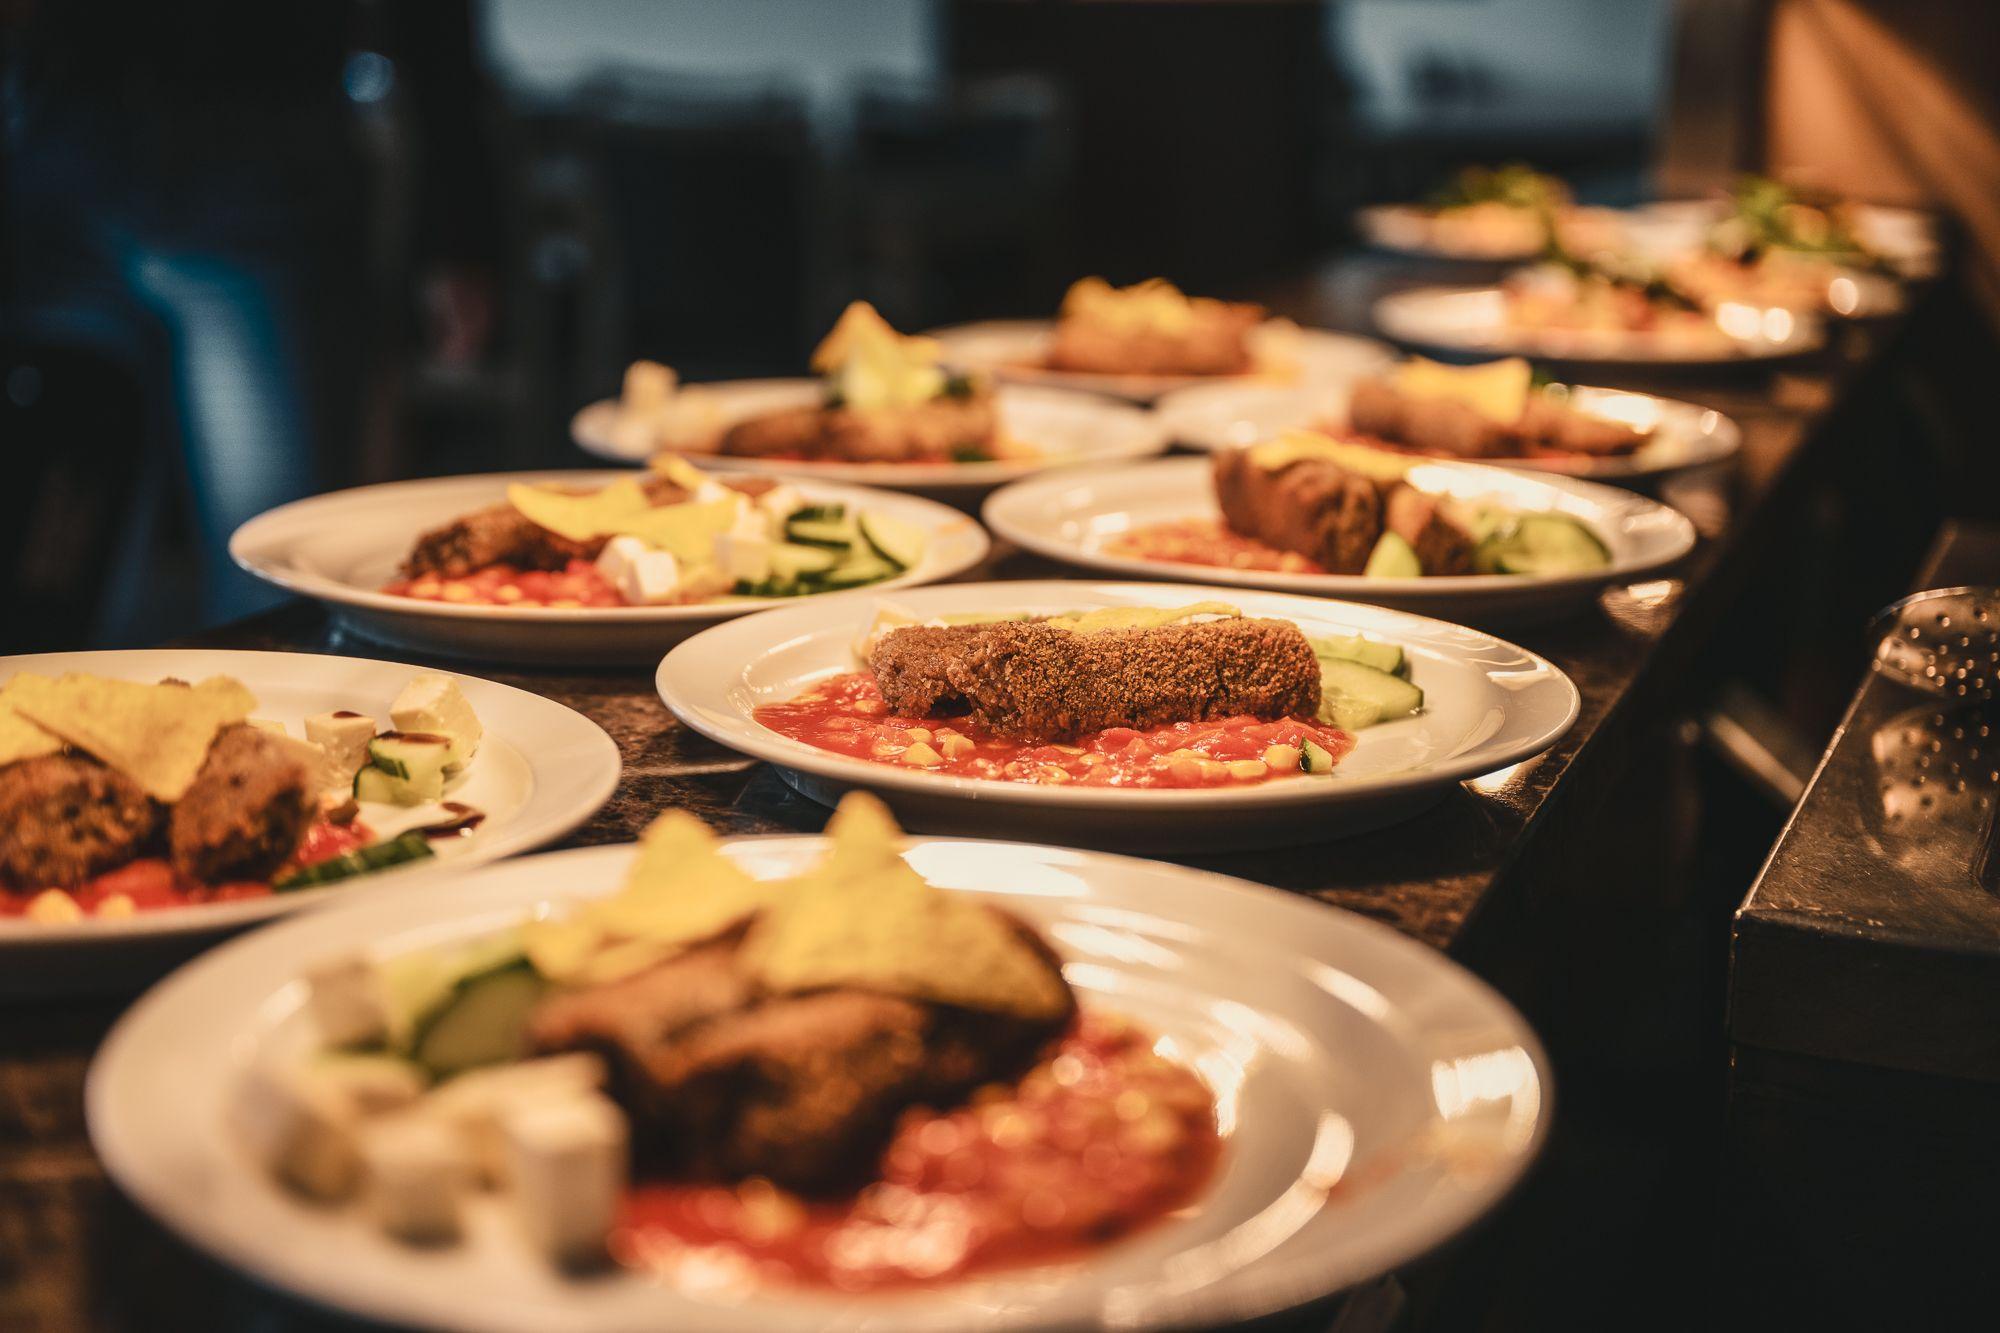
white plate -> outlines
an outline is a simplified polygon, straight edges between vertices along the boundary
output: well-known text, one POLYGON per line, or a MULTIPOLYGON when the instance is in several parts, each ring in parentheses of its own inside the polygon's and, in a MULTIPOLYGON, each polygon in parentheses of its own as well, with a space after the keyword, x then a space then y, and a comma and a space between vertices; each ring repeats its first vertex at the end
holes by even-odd
POLYGON ((1421 257, 1490 262, 1529 260, 1541 253, 1546 243, 1539 235, 1529 240, 1494 245, 1466 244, 1462 228, 1441 227, 1431 211, 1411 205, 1384 205, 1362 208, 1355 214, 1358 231, 1369 244, 1387 252, 1421 257))
MULTIPOLYGON (((1058 466, 1144 457, 1163 452, 1167 442, 1155 421, 1145 412, 1092 395, 1003 385, 997 396, 1002 431, 1039 451, 1039 457, 976 463, 869 463, 781 461, 688 453, 687 460, 714 472, 746 472, 867 485, 964 503, 977 500, 996 486, 1058 466)), ((725 427, 749 417, 817 402, 821 390, 816 380, 798 379, 736 382, 702 386, 716 397, 725 427)), ((572 437, 588 452, 617 461, 642 461, 651 450, 635 454, 620 448, 611 428, 619 406, 608 399, 583 408, 572 421, 572 437)))
POLYGON ((853 786, 879 793, 911 829, 1018 836, 1156 852, 1269 846, 1325 840, 1405 819, 1441 799, 1456 783, 1525 760, 1554 744, 1574 721, 1580 699, 1571 681, 1547 660, 1479 631, 1381 608, 1305 597, 1200 585, 1026 581, 959 585, 882 598, 848 593, 705 632, 667 654, 656 676, 660 696, 682 721, 723 744, 770 762, 803 794, 830 805, 853 786), (754 721, 755 707, 790 700, 819 680, 858 668, 851 646, 883 599, 923 616, 982 611, 1059 611, 1128 605, 1177 606, 1210 599, 1232 603, 1249 615, 1291 619, 1315 634, 1362 634, 1403 645, 1427 704, 1417 715, 1366 729, 1329 779, 1282 779, 1234 789, 1144 790, 1030 784, 957 777, 844 757, 779 734, 754 721))
POLYGON ((1647 331, 1522 329, 1507 322, 1507 302, 1500 287, 1481 287, 1419 287, 1382 296, 1371 309, 1375 325, 1385 336, 1416 347, 1493 356, 1515 355, 1572 362, 1701 367, 1788 358, 1817 350, 1825 340, 1823 324, 1812 316, 1781 311, 1766 311, 1768 327, 1754 336, 1731 337, 1727 346, 1676 344, 1647 331))
MULTIPOLYGON (((1216 1093, 1227 1143, 1214 1185, 1187 1211, 1075 1264, 1023 1270, 917 1292, 865 1295, 772 1291, 706 1298, 623 1274, 568 1280, 527 1251, 495 1207, 479 1208, 466 1243, 428 1251, 395 1245, 346 1211, 303 1205, 271 1183, 229 1131, 230 1108, 252 1059, 295 1053, 312 1040, 299 979, 306 966, 364 948, 386 955, 505 928, 538 903, 600 894, 616 887, 631 853, 625 846, 561 852, 488 868, 421 897, 381 899, 261 933, 218 950, 146 996, 111 1033, 89 1075, 87 1109, 91 1139, 114 1181, 175 1231, 227 1264, 323 1304, 394 1324, 495 1331, 676 1329, 760 1333, 1208 1327, 1298 1306, 1409 1263, 1475 1221, 1508 1191, 1540 1148, 1550 1116, 1549 1072, 1535 1036, 1505 1001, 1444 957, 1359 916, 1225 877, 1136 860, 1019 844, 919 839, 906 856, 929 881, 1002 904, 1046 932, 1086 1004, 1130 1016, 1172 1040, 1216 1093)), ((821 852, 820 838, 734 841, 727 853, 759 877, 793 873, 821 852)))
POLYGON ((1225 377, 1178 375, 1119 375, 1040 369, 1053 328, 1050 321, 995 321, 951 327, 930 333, 943 345, 945 359, 958 368, 984 371, 1006 381, 1086 392, 1148 404, 1167 392, 1194 384, 1213 382, 1313 384, 1333 380, 1344 382, 1382 367, 1394 359, 1391 350, 1375 340, 1326 331, 1267 323, 1252 333, 1252 349, 1275 362, 1289 361, 1293 364, 1285 370, 1225 377))
MULTIPOLYGON (((231 538, 230 555, 241 567, 268 582, 326 603, 339 621, 370 638, 438 654, 521 663, 598 663, 650 661, 666 647, 707 626, 796 599, 736 598, 694 605, 582 608, 463 605, 415 599, 381 592, 421 534, 478 508, 501 502, 510 483, 602 486, 631 472, 557 472, 480 475, 391 483, 331 493, 275 508, 241 526, 231 538)), ((931 537, 921 565, 876 587, 908 587, 947 579, 979 563, 990 546, 982 528, 962 514, 918 497, 814 482, 799 485, 808 500, 874 510, 924 529, 931 537)))
POLYGON ((1462 462, 1420 461, 1412 465, 1409 481, 1422 491, 1493 502, 1521 512, 1563 512, 1587 524, 1609 546, 1613 564, 1604 570, 1560 576, 1465 575, 1395 579, 1234 569, 1145 559, 1106 550, 1111 539, 1133 529, 1175 520, 1219 518, 1208 459, 1177 459, 1112 468, 1092 469, 1018 483, 991 496, 982 514, 996 535, 1054 560, 1125 577, 1162 578, 1327 597, 1339 597, 1479 623, 1558 615, 1591 603, 1602 588, 1663 567, 1693 549, 1694 526, 1677 511, 1631 492, 1565 478, 1537 477, 1462 462))
MULTIPOLYGON (((520 689, 470 676, 455 677, 486 731, 477 754, 449 795, 487 816, 469 835, 436 843, 437 859, 389 870, 344 884, 234 901, 144 912, 128 918, 45 925, 0 917, 0 994, 115 990, 150 978, 218 936, 291 912, 378 892, 399 896, 416 892, 452 867, 486 862, 546 843, 574 829, 598 809, 615 789, 621 766, 616 746, 598 725, 567 707, 520 689)), ((219 673, 239 679, 259 701, 255 716, 284 721, 296 738, 305 715, 349 708, 386 722, 393 698, 412 677, 433 668, 326 655, 214 650, 137 650, 48 654, 0 658, 0 680, 22 672, 81 672, 152 683, 166 677, 194 680, 219 673)), ((383 834, 440 817, 435 807, 419 807, 399 821, 385 806, 366 810, 369 824, 383 834)))
MULTIPOLYGON (((1719 462, 1735 454, 1742 437, 1735 421, 1713 410, 1648 394, 1573 385, 1571 402, 1580 409, 1654 432, 1647 444, 1627 455, 1482 460, 1488 465, 1539 473, 1556 473, 1599 481, 1635 481, 1719 462)), ((1183 445, 1209 451, 1258 443, 1291 429, 1339 429, 1346 421, 1350 390, 1345 384, 1306 388, 1219 384, 1183 389, 1163 398, 1154 409, 1172 440, 1183 445)))

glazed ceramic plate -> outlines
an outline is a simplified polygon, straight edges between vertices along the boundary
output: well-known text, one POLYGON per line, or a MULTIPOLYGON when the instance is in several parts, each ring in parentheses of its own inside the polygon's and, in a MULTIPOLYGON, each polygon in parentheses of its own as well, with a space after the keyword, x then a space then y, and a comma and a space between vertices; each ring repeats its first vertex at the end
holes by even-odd
POLYGON ((770 762, 803 794, 830 805, 853 786, 881 794, 908 827, 937 832, 978 832, 1155 852, 1250 847, 1318 841, 1395 822, 1433 804, 1464 780, 1519 762, 1548 748, 1566 732, 1578 710, 1577 690, 1560 670, 1532 653, 1476 630, 1377 607, 1226 587, 1069 581, 963 584, 883 597, 849 593, 705 632, 668 654, 656 675, 661 698, 684 722, 723 744, 770 762), (1287 618, 1314 634, 1359 634, 1403 645, 1427 704, 1418 714, 1361 731, 1355 748, 1326 779, 1288 778, 1231 789, 1148 790, 1030 784, 957 777, 845 757, 786 737, 755 721, 755 708, 789 700, 828 677, 859 669, 852 646, 883 601, 927 618, 952 613, 1019 611, 1050 613, 1118 606, 1178 606, 1206 600, 1226 601, 1252 616, 1287 618))
MULTIPOLYGON (((1091 395, 1004 385, 999 392, 998 404, 1003 433, 1034 451, 1034 456, 1002 461, 961 463, 862 463, 781 461, 687 453, 688 460, 710 471, 762 473, 877 487, 961 502, 976 500, 997 486, 1059 466, 1144 457, 1162 452, 1167 440, 1147 413, 1091 395)), ((798 379, 727 383, 702 387, 714 394, 725 426, 759 414, 817 403, 821 391, 817 381, 798 379)), ((621 444, 614 431, 618 404, 609 400, 585 407, 572 421, 572 437, 587 451, 610 460, 641 461, 653 451, 621 444)))
MULTIPOLYGON (((383 642, 456 657, 523 663, 651 662, 665 648, 703 627, 793 600, 733 597, 692 605, 580 608, 464 605, 415 599, 381 592, 420 535, 470 512, 502 501, 511 482, 598 487, 631 473, 554 472, 481 475, 392 483, 331 493, 279 507, 251 520, 233 534, 229 552, 239 565, 263 580, 324 603, 344 626, 383 642)), ((877 587, 908 587, 950 578, 977 563, 989 550, 985 531, 961 513, 913 496, 812 482, 798 487, 809 500, 877 511, 925 529, 931 536, 921 565, 877 587)))
MULTIPOLYGON (((1742 437, 1736 422, 1711 409, 1653 395, 1577 385, 1570 390, 1572 403, 1585 412, 1618 420, 1653 433, 1647 443, 1629 455, 1596 457, 1584 456, 1486 460, 1490 465, 1540 473, 1557 473, 1598 481, 1636 481, 1719 462, 1735 454, 1742 437)), ((1344 429, 1350 392, 1345 384, 1306 388, 1219 384, 1183 389, 1160 400, 1155 410, 1171 439, 1185 446, 1209 450, 1260 443, 1290 429, 1344 429)))
POLYGON ((1053 324, 1047 321, 996 321, 952 327, 931 333, 943 346, 946 360, 959 368, 988 372, 1005 381, 1088 392, 1147 404, 1173 389, 1215 381, 1312 384, 1330 381, 1344 382, 1380 368, 1394 358, 1389 348, 1371 339, 1268 323, 1252 334, 1252 350, 1273 369, 1241 376, 1119 375, 1050 370, 1042 367, 1053 324))
POLYGON ((1441 225, 1431 211, 1408 205, 1382 205, 1360 209, 1355 215, 1358 231, 1371 246, 1393 253, 1429 258, 1493 262, 1532 260, 1546 245, 1538 226, 1533 235, 1483 235, 1465 226, 1441 225))
POLYGON ((1166 521, 1220 518, 1207 459, 1175 459, 1115 468, 1093 469, 1018 483, 992 496, 983 516, 996 535, 1052 559, 1117 576, 1172 579, 1362 601, 1479 623, 1563 614, 1590 603, 1603 587, 1632 580, 1681 558, 1694 546, 1694 526, 1677 511, 1628 491, 1564 478, 1539 477, 1466 463, 1418 461, 1408 477, 1418 490, 1500 505, 1518 512, 1557 512, 1579 519, 1601 537, 1612 555, 1611 567, 1585 574, 1550 576, 1465 575, 1393 579, 1248 570, 1150 560, 1109 550, 1120 534, 1166 521))
MULTIPOLYGON (((597 725, 573 710, 531 693, 471 676, 458 676, 459 684, 486 731, 476 756, 446 794, 487 816, 469 835, 437 843, 437 858, 324 888, 64 924, 40 924, 0 916, 0 993, 39 993, 118 989, 153 976, 219 936, 280 915, 372 893, 413 894, 453 866, 490 861, 549 842, 581 824, 612 794, 621 768, 616 746, 597 725)), ((386 727, 391 703, 409 679, 432 668, 333 656, 247 651, 141 650, 50 654, 0 659, 0 680, 24 671, 50 675, 79 672, 152 683, 168 676, 191 681, 218 674, 238 678, 259 701, 255 717, 284 721, 293 737, 301 737, 304 716, 342 708, 370 714, 386 727)), ((383 836, 443 817, 434 805, 405 812, 370 804, 362 818, 383 836)))
POLYGON ((1742 336, 1727 335, 1725 344, 1678 342, 1648 331, 1525 329, 1508 322, 1506 298, 1499 287, 1420 287, 1378 298, 1372 309, 1373 322, 1384 335, 1404 344, 1458 355, 1505 356, 1514 355, 1578 363, 1702 367, 1789 358, 1817 350, 1824 341, 1823 325, 1812 317, 1779 310, 1748 312, 1755 331, 1742 336))
MULTIPOLYGON (((1012 910, 1047 934, 1083 1004, 1131 1017, 1164 1036, 1215 1092, 1226 1146, 1216 1179, 1201 1200, 1156 1227, 1074 1262, 877 1296, 761 1288, 705 1295, 618 1273, 568 1279, 533 1254, 490 1200, 477 1201, 466 1241, 430 1250, 396 1245, 348 1211, 301 1204, 270 1181, 229 1129, 251 1063, 299 1052, 314 1040, 299 979, 310 965, 365 949, 380 957, 506 928, 542 903, 601 895, 619 884, 631 849, 590 847, 488 867, 424 895, 379 899, 257 934, 216 951, 148 995, 113 1030, 90 1073, 86 1102, 92 1141, 119 1187, 195 1246, 258 1279, 325 1305, 395 1325, 495 1331, 672 1329, 716 1333, 904 1333, 917 1330, 1148 1330, 1212 1326, 1301 1306, 1410 1262, 1466 1227, 1503 1197, 1540 1148, 1551 1112, 1547 1067, 1534 1035, 1504 1000, 1444 957, 1362 917, 1237 880, 1143 861, 1015 843, 915 839, 906 859, 931 882, 1012 910)), ((736 840, 727 853, 760 878, 793 873, 821 853, 820 838, 736 840)))

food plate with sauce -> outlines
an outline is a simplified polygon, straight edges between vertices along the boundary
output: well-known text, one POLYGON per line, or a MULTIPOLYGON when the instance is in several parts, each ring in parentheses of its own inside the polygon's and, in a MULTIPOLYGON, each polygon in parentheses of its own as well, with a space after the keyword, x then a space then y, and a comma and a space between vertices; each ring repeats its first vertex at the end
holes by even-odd
POLYGON ((1664 333, 1649 329, 1528 326, 1511 318, 1508 290, 1497 286, 1479 287, 1418 287, 1381 296, 1372 307, 1372 320, 1383 335, 1400 343, 1453 355, 1518 356, 1575 364, 1646 365, 1703 368, 1785 359, 1815 352, 1824 344, 1824 325, 1815 317, 1786 310, 1731 305, 1718 310, 1712 319, 1688 320, 1685 327, 1664 333))
MULTIPOLYGON (((306 1057, 324 1039, 309 980, 327 961, 358 953, 386 959, 482 940, 523 920, 573 912, 616 889, 634 861, 631 847, 588 848, 483 867, 419 895, 381 896, 236 942, 185 970, 137 1005, 105 1042, 86 1093, 91 1139, 118 1185, 195 1246, 258 1279, 329 1306, 393 1324, 488 1329, 675 1327, 708 1330, 1155 1329, 1217 1325, 1303 1307, 1415 1259, 1477 1220, 1518 1181, 1545 1137, 1551 1096, 1546 1064, 1534 1035, 1502 999, 1443 957, 1356 915, 1224 877, 1131 859, 1007 842, 914 839, 902 853, 908 867, 949 900, 1008 912, 1045 939, 1084 1015, 1112 1016, 1151 1035, 1160 1061, 1193 1071, 1212 1098, 1221 1154, 1190 1202, 1140 1230, 1074 1255, 1043 1253, 995 1272, 919 1277, 890 1290, 831 1290, 767 1268, 692 1267, 671 1278, 614 1267, 573 1276, 536 1249, 506 1187, 468 1199, 460 1239, 424 1248, 389 1240, 354 1206, 302 1202, 266 1174, 240 1128, 261 1071, 306 1057)), ((797 875, 825 855, 827 839, 791 837, 726 842, 722 854, 756 881, 797 875)))
POLYGON ((1588 605, 1601 589, 1661 568, 1693 549, 1693 525, 1677 511, 1628 491, 1560 477, 1535 476, 1469 463, 1415 460, 1406 474, 1411 487, 1513 516, 1552 514, 1582 525, 1602 545, 1603 566, 1562 572, 1433 574, 1411 577, 1327 573, 1302 557, 1229 532, 1220 515, 1208 459, 1174 459, 1126 467, 1097 469, 1014 484, 988 499, 983 517, 997 536, 1054 560, 1123 577, 1165 578, 1362 601, 1424 613, 1478 621, 1554 616, 1588 605))
MULTIPOLYGON (((964 462, 855 462, 745 457, 689 450, 683 456, 699 467, 721 474, 744 473, 775 475, 901 491, 953 502, 973 501, 999 485, 1060 466, 1145 457, 1164 451, 1166 439, 1149 414, 1090 394, 1005 385, 996 392, 1000 430, 1010 457, 964 462)), ((719 428, 772 412, 805 407, 819 402, 824 389, 818 381, 801 378, 732 382, 696 386, 716 405, 719 428)), ((620 439, 618 400, 605 400, 587 405, 572 418, 572 439, 587 452, 611 461, 642 462, 654 451, 649 443, 620 439)))
MULTIPOLYGON (((801 793, 830 804, 851 787, 875 791, 911 828, 943 832, 979 831, 1152 851, 1256 847, 1324 840, 1396 822, 1445 798, 1459 782, 1526 760, 1559 740, 1576 717, 1580 697, 1567 677, 1545 659, 1480 631, 1378 607, 1217 586, 1050 581, 971 584, 883 596, 846 594, 706 632, 667 654, 655 678, 662 698, 682 721, 720 743, 771 762, 801 793), (1383 655, 1363 672, 1335 667, 1377 710, 1358 704, 1355 716, 1291 711, 1303 695, 1272 692, 1262 720, 1213 714, 1179 747, 1170 716, 1157 727, 1110 727, 1066 749, 1021 745, 960 722, 906 724, 903 747, 874 729, 895 719, 882 700, 868 698, 866 661, 856 653, 886 611, 913 621, 1048 617, 1080 612, 1157 613, 1213 606, 1241 612, 1241 619, 1290 622, 1259 639, 1258 628, 1206 631, 1238 667, 1296 652, 1315 656, 1335 641, 1383 655), (1308 764, 1314 727, 1336 734, 1330 764, 1308 764), (1100 777, 1081 780, 1085 754, 1102 754, 1111 764, 1100 777), (1270 772, 1247 772, 1262 755, 1270 772), (852 740, 832 740, 842 726, 852 740)), ((1047 687, 1116 701, 1114 683, 1056 674, 1047 687)), ((1349 700, 1321 679, 1297 683, 1322 707, 1349 700)), ((1245 667, 1244 708, 1272 683, 1245 667)), ((1176 659, 1182 641, 1171 635, 1163 653, 1176 659)), ((974 663, 974 677, 1006 679, 974 663)))
MULTIPOLYGON (((249 521, 231 537, 231 558, 252 574, 289 591, 322 601, 342 624, 379 641, 457 657, 530 663, 601 663, 651 661, 664 648, 708 625, 787 603, 797 597, 735 594, 726 588, 691 600, 648 605, 596 604, 571 596, 536 605, 531 598, 496 604, 476 580, 454 601, 448 588, 426 596, 402 587, 405 560, 412 557, 420 540, 509 501, 521 489, 595 488, 598 495, 640 483, 643 475, 628 471, 493 474, 390 483, 336 492, 279 507, 249 521)), ((781 488, 804 506, 855 516, 880 515, 901 532, 911 534, 911 550, 900 567, 879 567, 867 580, 875 588, 906 587, 950 578, 977 563, 989 549, 984 529, 964 514, 915 496, 803 480, 781 488)), ((597 564, 575 560, 567 572, 598 586, 597 564)))
POLYGON ((371 835, 301 849, 297 861, 315 861, 349 848, 393 846, 406 833, 428 844, 403 862, 317 885, 312 874, 275 893, 269 882, 223 884, 219 891, 168 885, 164 861, 159 874, 110 882, 115 875, 134 876, 156 864, 147 859, 102 875, 104 893, 81 888, 73 897, 84 909, 69 920, 35 920, 21 910, 0 914, 0 993, 50 993, 117 989, 148 979, 221 936, 281 915, 372 892, 414 893, 445 868, 487 862, 551 841, 582 823, 610 796, 621 768, 616 747, 602 729, 573 710, 526 691, 478 678, 387 662, 321 655, 217 650, 140 650, 48 654, 0 659, 0 680, 31 674, 54 679, 72 673, 152 685, 167 679, 195 682, 227 676, 254 695, 253 724, 282 723, 293 740, 301 736, 303 719, 343 711, 388 726, 393 704, 415 678, 449 679, 484 729, 476 751, 434 799, 409 806, 363 798, 354 821, 371 835), (99 911, 120 885, 131 885, 138 908, 115 916, 99 911))
POLYGON ((1271 321, 1251 333, 1250 343, 1259 363, 1257 369, 1241 375, 1221 376, 1100 373, 1053 369, 1044 364, 1055 329, 1054 321, 991 321, 938 330, 934 334, 949 364, 992 374, 1001 382, 1091 393, 1141 403, 1152 403, 1166 393, 1196 384, 1216 382, 1308 385, 1342 381, 1378 369, 1393 360, 1392 349, 1372 339, 1271 321))
MULTIPOLYGON (((1651 435, 1633 452, 1606 455, 1556 454, 1522 457, 1502 456, 1478 460, 1485 465, 1613 483, 1639 482, 1731 459, 1741 445, 1741 430, 1733 419, 1713 409, 1654 395, 1599 387, 1567 385, 1568 400, 1578 411, 1617 420, 1651 435)), ((1293 429, 1344 431, 1351 397, 1347 384, 1291 388, 1264 385, 1218 384, 1185 388, 1162 398, 1154 409, 1173 442, 1205 451, 1254 445, 1293 429)))

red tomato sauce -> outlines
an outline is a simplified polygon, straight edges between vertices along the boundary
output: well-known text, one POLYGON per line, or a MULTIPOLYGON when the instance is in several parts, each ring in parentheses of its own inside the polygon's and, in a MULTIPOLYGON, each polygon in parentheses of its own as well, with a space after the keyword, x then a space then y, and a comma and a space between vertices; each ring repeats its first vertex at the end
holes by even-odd
POLYGON ((384 586, 383 591, 392 595, 466 605, 506 605, 565 608, 626 606, 626 601, 591 561, 571 559, 562 571, 522 570, 505 563, 490 565, 453 579, 429 573, 413 579, 397 579, 384 586))
POLYGON ((1322 565, 1301 554, 1283 550, 1235 532, 1217 519, 1184 519, 1165 522, 1131 530, 1106 544, 1108 552, 1149 560, 1258 571, 1313 574, 1327 573, 1322 565))
POLYGON ((840 675, 786 703, 762 706, 753 713, 757 721, 780 734, 846 757, 914 767, 955 776, 1018 782, 1135 788, 1208 788, 1245 785, 1304 774, 1299 765, 1300 742, 1310 738, 1337 761, 1353 748, 1353 737, 1340 729, 1292 718, 1265 721, 1243 716, 1170 724, 1144 731, 1119 726, 1092 733, 1068 745, 1040 745, 1000 737, 967 718, 908 718, 889 715, 879 690, 867 672, 840 675))
MULTIPOLYGON (((161 909, 268 896, 274 892, 269 881, 249 881, 208 885, 184 878, 162 857, 142 857, 63 891, 86 916, 116 916, 161 909)), ((375 834, 358 819, 339 825, 322 819, 310 826, 292 858, 273 877, 273 881, 297 870, 376 842, 375 834)), ((21 916, 45 889, 32 889, 20 892, 0 892, 0 916, 21 916)))
POLYGON ((628 1191, 610 1245, 619 1262, 693 1286, 812 1285, 854 1291, 940 1283, 979 1273, 1075 1259, 1143 1229, 1191 1203, 1210 1182, 1222 1150, 1212 1094, 1193 1072, 1154 1053, 1154 1038, 1116 1016, 1085 1015, 1052 1055, 1016 1085, 988 1087, 956 1111, 914 1109, 903 1116, 872 1183, 848 1199, 805 1201, 756 1178, 738 1185, 641 1184, 628 1191))

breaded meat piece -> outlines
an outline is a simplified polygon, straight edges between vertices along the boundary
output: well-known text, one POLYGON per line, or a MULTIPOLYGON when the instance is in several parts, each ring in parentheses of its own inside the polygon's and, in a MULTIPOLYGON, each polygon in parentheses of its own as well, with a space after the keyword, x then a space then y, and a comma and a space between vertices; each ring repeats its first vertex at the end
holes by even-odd
POLYGON ((1452 513, 1449 506, 1437 496, 1425 493, 1405 484, 1397 484, 1389 493, 1385 511, 1387 528, 1402 537, 1414 551, 1423 575, 1453 575, 1471 572, 1473 550, 1476 544, 1474 536, 1452 513))
POLYGON ((1348 410, 1351 429, 1386 442, 1422 452, 1462 458, 1486 458, 1519 454, 1519 431, 1483 415, 1462 402, 1407 394, 1382 378, 1370 377, 1357 382, 1351 389, 1348 410))
POLYGON ((147 851, 159 833, 163 809, 129 778, 87 757, 51 753, 0 767, 0 879, 16 888, 71 887, 130 861, 147 851))
POLYGON ((1265 320, 1266 310, 1256 304, 1204 301, 1186 327, 1166 331, 1156 326, 1125 326, 1071 316, 1058 320, 1045 358, 1050 369, 1117 375, 1226 375, 1247 373, 1255 367, 1249 336, 1265 320))
POLYGON ((804 407, 766 414, 743 421, 724 434, 719 451, 726 455, 760 457, 779 455, 822 461, 859 462, 950 461, 964 453, 992 454, 998 429, 997 408, 990 390, 959 397, 943 397, 908 407, 864 409, 804 407))
MULTIPOLYGON (((1022 1020, 849 988, 783 995, 764 994, 734 965, 742 931, 600 987, 558 992, 543 1001, 529 1022, 530 1044, 538 1051, 594 1050, 609 1058, 613 1094, 631 1118, 636 1153, 644 1168, 684 1177, 734 1179, 756 1175, 809 1194, 848 1188, 870 1177, 901 1113, 913 1105, 949 1106, 981 1084, 1016 1076, 1068 1025, 1075 1008, 1048 1020, 1022 1020)), ((1059 978, 1060 965, 1044 943, 1021 927, 1059 978)))
POLYGON ((1650 434, 1621 422, 1580 412, 1543 394, 1531 395, 1522 417, 1521 430, 1527 443, 1556 451, 1594 456, 1615 456, 1633 452, 1650 438, 1650 434))
POLYGON ((915 717, 964 713, 1003 736, 1053 744, 1116 725, 1144 729, 1176 722, 1242 715, 1266 719, 1315 713, 1320 701, 1320 675, 1313 649, 1295 624, 1283 621, 1236 618, 1202 623, 1078 633, 1039 622, 901 628, 882 637, 871 655, 870 666, 892 714, 915 717))
POLYGON ((217 735, 196 778, 170 814, 168 837, 170 857, 177 871, 190 878, 208 884, 267 879, 294 854, 319 807, 311 773, 295 742, 244 723, 225 728, 217 735))
POLYGON ((1331 573, 1361 573, 1384 527, 1384 490, 1373 480, 1327 459, 1299 459, 1277 469, 1262 467, 1246 450, 1228 449, 1215 453, 1212 465, 1217 500, 1227 526, 1236 533, 1309 558, 1331 573))
MULTIPOLYGON (((533 522, 505 502, 472 512, 420 537, 401 569, 405 578, 433 575, 446 578, 458 578, 491 565, 504 563, 526 570, 561 570, 573 559, 594 560, 602 552, 606 538, 578 541, 563 538, 533 522)), ((640 482, 653 506, 681 503, 691 498, 689 492, 664 476, 649 475, 640 482)), ((766 478, 724 484, 754 498, 776 484, 766 478)))

